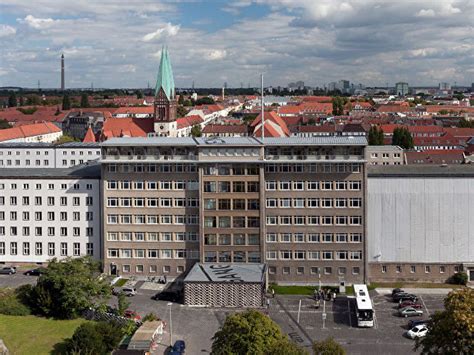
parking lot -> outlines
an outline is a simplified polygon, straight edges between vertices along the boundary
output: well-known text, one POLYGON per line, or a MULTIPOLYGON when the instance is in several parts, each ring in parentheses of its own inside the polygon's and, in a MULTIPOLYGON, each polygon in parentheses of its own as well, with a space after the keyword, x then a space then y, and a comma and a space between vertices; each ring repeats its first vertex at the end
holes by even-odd
POLYGON ((17 270, 17 273, 10 275, 5 275, 1 274, 0 277, 0 288, 5 287, 11 287, 15 288, 22 285, 27 284, 35 284, 36 282, 37 277, 35 276, 29 276, 23 275, 24 270, 17 270))

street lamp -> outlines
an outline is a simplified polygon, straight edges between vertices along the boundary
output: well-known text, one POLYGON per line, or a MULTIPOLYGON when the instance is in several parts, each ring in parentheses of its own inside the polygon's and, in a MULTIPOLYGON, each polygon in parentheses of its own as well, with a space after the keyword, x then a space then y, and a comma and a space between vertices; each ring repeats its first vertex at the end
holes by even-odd
POLYGON ((172 312, 171 314, 172 310, 172 304, 170 301, 168 304, 167 302, 167 306, 169 306, 170 315, 169 316, 170 320, 169 318, 170 330, 170 347, 172 347, 172 312))

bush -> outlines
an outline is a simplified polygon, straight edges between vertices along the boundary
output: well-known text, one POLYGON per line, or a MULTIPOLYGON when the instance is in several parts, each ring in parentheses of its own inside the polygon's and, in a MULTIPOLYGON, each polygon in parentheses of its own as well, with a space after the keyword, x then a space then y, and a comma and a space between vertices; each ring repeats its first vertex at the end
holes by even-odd
POLYGON ((467 273, 463 272, 457 272, 459 273, 455 273, 449 280, 449 283, 453 284, 462 285, 466 285, 468 281, 468 277, 467 273))
POLYGON ((72 337, 66 340, 63 348, 65 353, 70 354, 107 354, 117 347, 123 336, 123 329, 114 323, 102 322, 96 323, 85 323, 78 327, 72 337))
POLYGON ((0 314, 18 316, 25 316, 31 313, 30 309, 27 305, 22 302, 21 297, 18 296, 17 292, 13 289, 6 289, 0 290, 0 314))
POLYGON ((150 321, 155 321, 160 319, 155 315, 156 314, 149 312, 151 313, 146 314, 144 318, 142 320, 143 322, 150 321))
POLYGON ((338 343, 331 337, 321 341, 315 341, 313 344, 313 349, 314 355, 345 355, 346 353, 343 347, 338 343))

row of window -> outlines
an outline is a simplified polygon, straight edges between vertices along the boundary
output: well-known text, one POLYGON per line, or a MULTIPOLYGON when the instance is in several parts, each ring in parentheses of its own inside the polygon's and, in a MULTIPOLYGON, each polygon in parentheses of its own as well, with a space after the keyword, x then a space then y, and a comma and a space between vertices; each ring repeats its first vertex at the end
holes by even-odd
MULTIPOLYGON (((19 151, 15 151, 15 155, 21 155, 22 152, 27 155, 31 155, 32 151, 28 149, 29 150, 19 151)), ((36 152, 35 150, 35 155, 41 155, 41 152, 45 153, 42 155, 48 156, 50 151, 46 150, 37 150, 36 152)), ((14 155, 12 150, 7 150, 7 155, 9 156, 14 155)), ((71 150, 69 155, 76 155, 76 150, 71 150)), ((93 151, 91 150, 87 150, 87 154, 89 155, 93 155, 93 151)), ((100 150, 98 149, 96 150, 95 151, 95 155, 100 155, 100 150)), ((63 149, 62 154, 63 155, 67 155, 68 151, 63 149)), ((78 155, 85 155, 83 150, 80 150, 78 155)), ((0 156, 4 155, 4 151, 0 149, 0 156)))
POLYGON ((191 225, 197 225, 199 222, 199 215, 136 215, 124 214, 120 215, 116 214, 107 214, 107 223, 110 224, 178 224, 182 225, 186 224, 191 225))
MULTIPOLYGON (((19 184, 13 183, 9 184, 0 183, 0 191, 6 188, 11 190, 15 190, 19 188, 19 185, 23 190, 27 190, 31 189, 40 190, 43 188, 43 184, 39 183, 32 184, 28 183, 19 184)), ((62 183, 60 185, 60 190, 79 190, 85 186, 85 190, 93 190, 93 184, 89 183, 84 184, 76 183, 70 184, 62 183)), ((47 183, 47 190, 53 190, 57 188, 55 183, 47 183)))
POLYGON ((198 234, 195 232, 146 232, 107 232, 107 241, 123 241, 127 242, 134 241, 138 242, 142 241, 157 242, 183 242, 187 241, 192 242, 198 242, 198 234))
POLYGON ((243 263, 247 262, 252 263, 261 263, 261 258, 260 253, 255 251, 218 251, 220 252, 212 251, 206 251, 204 254, 204 262, 208 262, 212 263, 219 262, 230 262, 243 263))
POLYGON ((107 164, 107 171, 113 173, 130 173, 134 172, 139 173, 173 173, 171 172, 180 173, 196 173, 198 170, 196 164, 146 164, 139 163, 135 164, 107 164))
POLYGON ((152 207, 150 208, 159 207, 166 208, 175 207, 179 208, 186 207, 196 208, 199 207, 199 198, 172 198, 168 197, 156 198, 131 198, 127 197, 123 198, 113 197, 107 197, 107 207, 152 207))
MULTIPOLYGON (((25 226, 21 228, 22 236, 30 236, 33 231, 35 236, 41 236, 45 235, 50 236, 57 236, 56 231, 59 230, 59 236, 65 237, 66 236, 71 235, 75 237, 80 237, 84 235, 81 232, 81 227, 35 227, 25 226), (43 234, 46 232, 48 234, 43 234)), ((18 236, 19 231, 19 227, 13 226, 9 229, 9 236, 18 236)), ((87 237, 94 237, 94 232, 93 227, 86 227, 85 229, 87 237)), ((5 226, 0 226, 0 236, 4 236, 6 231, 5 226)))
POLYGON ((265 172, 268 173, 361 173, 361 164, 354 163, 320 164, 285 163, 284 163, 279 164, 265 164, 265 172))
MULTIPOLYGON (((125 265, 122 265, 122 272, 126 274, 132 272, 131 269, 132 271, 131 265, 127 264, 123 264, 125 265)), ((160 271, 164 274, 169 274, 171 271, 171 266, 167 265, 163 265, 160 271)), ((144 271, 144 265, 138 264, 140 265, 135 265, 135 273, 143 273, 144 271)), ((158 266, 156 265, 149 265, 149 273, 157 273, 158 271, 158 266)), ((179 275, 185 271, 185 267, 181 265, 180 265, 176 267, 176 271, 179 275)))
POLYGON ((258 199, 204 199, 204 209, 207 210, 259 210, 260 204, 258 199))
POLYGON ((237 165, 233 166, 223 165, 216 165, 214 166, 207 166, 203 167, 203 175, 209 176, 216 175, 224 176, 233 175, 241 176, 242 175, 259 175, 259 166, 251 166, 237 165))
POLYGON ((170 181, 169 180, 163 181, 147 181, 111 180, 106 181, 106 188, 109 190, 160 190, 168 191, 171 190, 198 190, 199 186, 198 181, 194 180, 184 181, 186 180, 170 181))
POLYGON ((107 258, 138 258, 161 259, 199 259, 199 250, 175 249, 128 249, 111 248, 107 249, 107 258))
MULTIPOLYGON (((307 268, 303 266, 294 267, 286 266, 280 267, 272 266, 268 267, 269 274, 274 275, 278 273, 279 269, 282 275, 303 275, 307 272, 307 268)), ((332 275, 334 267, 328 266, 323 267, 319 267, 313 266, 315 267, 309 267, 309 275, 332 275)), ((347 274, 347 267, 337 267, 337 275, 343 275, 347 274)), ((360 267, 352 267, 351 271, 353 275, 359 275, 361 271, 360 267)))
MULTIPOLYGON (((9 202, 12 207, 18 205, 18 202, 21 201, 21 205, 26 206, 34 205, 37 206, 43 206, 43 201, 46 200, 46 206, 56 206, 55 201, 56 203, 56 197, 47 197, 45 200, 42 196, 31 197, 29 196, 18 197, 16 196, 10 196, 9 202)), ((71 197, 72 206, 81 206, 81 197, 71 197)), ((60 206, 68 206, 68 198, 64 196, 59 198, 60 206)), ((93 197, 87 196, 85 199, 85 206, 93 206, 93 197)), ((5 197, 0 196, 0 205, 5 205, 5 197)))
POLYGON ((250 193, 253 192, 260 192, 260 183, 257 181, 242 182, 242 181, 235 182, 225 181, 205 181, 203 184, 203 188, 204 192, 211 193, 232 193, 230 192, 238 193, 242 193, 246 192, 250 193))
POLYGON ((362 251, 317 251, 295 250, 281 250, 279 251, 266 251, 266 259, 269 260, 323 260, 362 260, 362 251))
MULTIPOLYGON (((55 221, 58 213, 59 216, 59 221, 68 221, 68 212, 60 212, 48 211, 49 212, 38 211, 34 212, 26 211, 21 212, 23 222, 24 221, 30 221, 30 215, 34 215, 34 221, 42 221, 45 214, 47 221, 55 221)), ((85 221, 93 221, 93 212, 90 211, 86 212, 72 212, 72 221, 81 221, 81 213, 85 213, 85 221)), ((10 221, 17 221, 19 212, 15 211, 10 211, 10 221)), ((0 211, 0 221, 5 220, 5 212, 0 211)))
POLYGON ((259 234, 250 234, 235 233, 233 234, 204 234, 204 244, 207 245, 260 245, 260 239, 259 234))
POLYGON ((204 227, 207 228, 232 228, 230 227, 237 228, 260 228, 260 218, 253 216, 232 216, 234 217, 226 216, 219 216, 221 217, 213 216, 205 216, 204 219, 204 227))
MULTIPOLYGON (((424 273, 431 273, 434 268, 430 265, 423 265, 424 273)), ((385 273, 389 272, 390 267, 386 265, 382 265, 381 268, 381 273, 385 273)), ((396 273, 402 273, 404 268, 400 265, 396 265, 395 268, 396 273)), ((446 271, 446 267, 442 265, 441 265, 439 266, 438 267, 439 273, 445 273, 446 271)), ((418 268, 414 265, 410 265, 410 273, 416 273, 418 268)), ((460 271, 460 267, 458 266, 454 266, 454 272, 458 272, 460 271)))
POLYGON ((343 226, 347 225, 358 226, 362 225, 362 216, 299 216, 266 216, 266 225, 330 225, 343 226))
POLYGON ((335 243, 362 243, 362 233, 295 233, 266 233, 266 243, 274 243, 278 242, 285 243, 305 243, 303 242, 312 243, 335 243))
POLYGON ((311 191, 315 190, 328 191, 343 191, 347 190, 352 191, 357 191, 361 190, 362 182, 358 180, 345 181, 341 180, 342 181, 265 181, 265 187, 267 191, 277 191, 275 190, 284 191, 311 191))
MULTIPOLYGON (((56 256, 58 251, 57 247, 55 242, 48 242, 45 246, 42 245, 47 243, 37 242, 33 243, 27 242, 20 243, 14 242, 10 242, 9 248, 9 255, 18 255, 21 251, 21 254, 26 256, 31 255, 42 256, 43 254, 49 256, 56 256), (21 247, 21 250, 18 249, 21 247)), ((70 245, 65 242, 59 243, 59 256, 81 256, 81 244, 77 242, 72 243, 72 250, 69 249, 70 245)), ((92 243, 86 243, 86 255, 93 256, 94 247, 92 243)), ((0 255, 6 255, 6 246, 5 242, 0 242, 0 255)))
POLYGON ((266 198, 266 207, 269 208, 358 208, 362 207, 362 198, 278 198, 266 198))

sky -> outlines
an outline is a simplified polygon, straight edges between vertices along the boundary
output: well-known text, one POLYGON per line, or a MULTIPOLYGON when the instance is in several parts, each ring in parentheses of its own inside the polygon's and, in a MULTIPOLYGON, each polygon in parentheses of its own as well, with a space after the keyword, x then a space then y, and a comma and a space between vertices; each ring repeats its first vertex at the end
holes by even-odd
POLYGON ((474 79, 474 0, 233 0, 100 0, 2 0, 0 4, 0 86, 36 87, 39 79, 42 88, 60 87, 60 54, 64 53, 66 60, 66 88, 84 87, 107 88, 137 88, 155 85, 162 45, 168 46, 177 87, 204 87, 236 87, 259 86, 260 73, 264 73, 265 86, 285 86, 290 82, 301 80, 307 85, 322 87, 330 82, 344 79, 370 86, 392 86, 400 80, 415 86, 435 85, 442 81, 470 86, 474 79))

